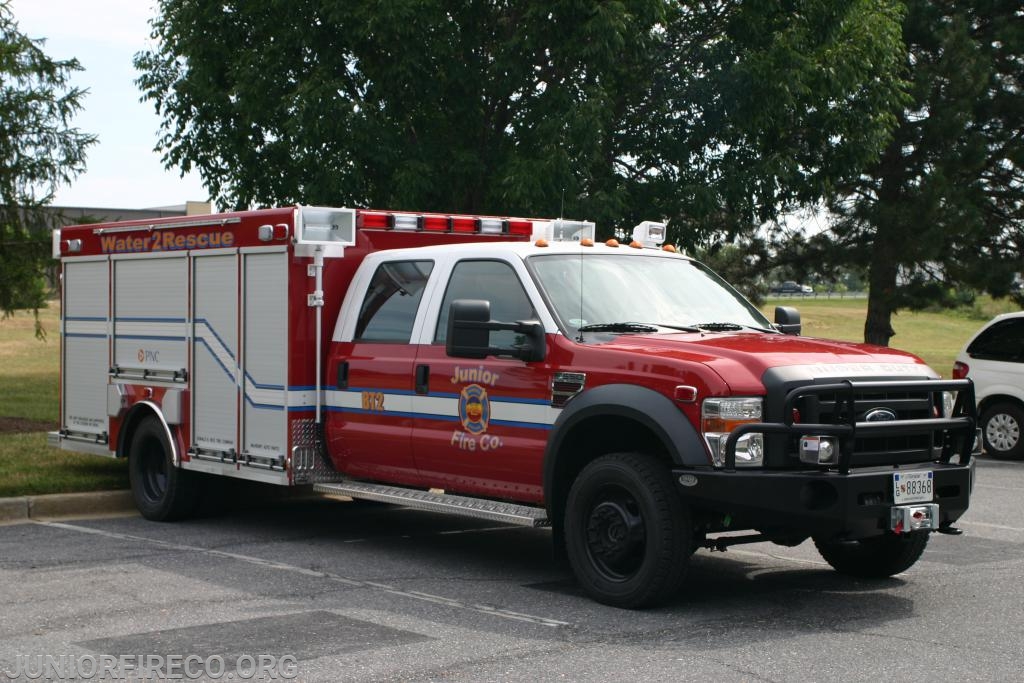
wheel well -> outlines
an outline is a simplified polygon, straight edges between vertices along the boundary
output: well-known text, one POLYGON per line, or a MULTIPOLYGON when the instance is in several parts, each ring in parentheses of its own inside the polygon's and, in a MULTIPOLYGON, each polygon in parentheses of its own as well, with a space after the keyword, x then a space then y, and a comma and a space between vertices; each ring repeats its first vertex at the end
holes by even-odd
POLYGON ((1009 403, 1024 411, 1024 402, 1014 396, 997 394, 995 395, 988 396, 981 401, 978 407, 978 411, 979 417, 989 408, 993 405, 999 403, 1009 403))
POLYGON ((638 421, 622 417, 610 417, 606 415, 587 418, 574 425, 561 443, 552 477, 548 507, 553 524, 560 525, 565 501, 574 480, 587 464, 597 458, 610 453, 621 452, 640 452, 655 456, 667 466, 671 466, 672 460, 664 444, 651 429, 638 421))
POLYGON ((151 406, 145 403, 137 403, 128 412, 122 420, 121 427, 119 431, 117 449, 117 457, 127 457, 129 444, 130 444, 137 428, 147 417, 159 417, 156 410, 151 406))

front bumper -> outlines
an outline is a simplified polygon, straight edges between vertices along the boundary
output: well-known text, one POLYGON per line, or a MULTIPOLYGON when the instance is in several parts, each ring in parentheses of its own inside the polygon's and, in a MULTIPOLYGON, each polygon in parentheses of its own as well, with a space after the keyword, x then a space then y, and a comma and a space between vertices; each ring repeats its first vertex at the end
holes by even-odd
POLYGON ((845 474, 834 471, 705 470, 677 469, 673 472, 678 491, 693 509, 728 520, 722 526, 738 529, 755 529, 770 536, 811 536, 829 539, 860 539, 885 533, 890 527, 893 507, 893 472, 934 471, 934 501, 939 507, 939 527, 948 527, 967 510, 974 479, 974 458, 965 465, 933 462, 901 467, 897 470, 891 467, 857 469, 845 474))

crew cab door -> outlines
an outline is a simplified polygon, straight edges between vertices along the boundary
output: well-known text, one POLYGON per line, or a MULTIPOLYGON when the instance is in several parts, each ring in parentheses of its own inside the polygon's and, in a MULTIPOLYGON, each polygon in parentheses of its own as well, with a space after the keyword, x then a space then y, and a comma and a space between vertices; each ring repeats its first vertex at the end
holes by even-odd
MULTIPOLYGON (((454 491, 529 501, 542 500, 542 460, 547 437, 556 412, 550 408, 549 368, 545 362, 528 363, 517 359, 490 357, 480 360, 448 357, 445 345, 450 302, 460 299, 485 299, 491 303, 491 319, 507 321, 537 320, 542 303, 521 262, 467 258, 453 263, 447 282, 438 282, 433 294, 416 361, 415 391, 418 409, 413 423, 413 450, 418 468, 428 485, 454 491)), ((511 346, 515 341, 513 331, 492 331, 491 346, 511 346)))
POLYGON ((415 485, 418 481, 411 445, 413 384, 416 347, 412 344, 413 334, 420 324, 420 305, 434 264, 431 260, 411 258, 381 262, 352 284, 354 296, 345 302, 346 307, 358 308, 353 329, 342 339, 333 343, 328 366, 329 377, 336 385, 327 392, 326 440, 335 467, 347 475, 415 485))

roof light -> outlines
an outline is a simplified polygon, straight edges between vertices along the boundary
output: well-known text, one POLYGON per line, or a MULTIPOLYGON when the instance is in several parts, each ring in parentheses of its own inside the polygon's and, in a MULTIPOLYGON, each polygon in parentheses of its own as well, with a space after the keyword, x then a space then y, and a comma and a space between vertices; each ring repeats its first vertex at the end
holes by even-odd
POLYGON ((659 247, 664 243, 666 232, 666 224, 662 222, 644 221, 634 227, 632 239, 648 247, 659 247))
POLYGON ((381 212, 372 212, 360 211, 358 214, 358 227, 361 229, 384 229, 389 227, 389 214, 381 212))
POLYGON ((511 219, 507 221, 508 225, 508 232, 512 234, 530 236, 533 231, 533 222, 531 221, 518 219, 511 219))
POLYGON ((560 219, 555 219, 552 223, 553 238, 558 241, 579 241, 585 238, 594 239, 596 230, 595 222, 589 221, 576 221, 560 219))
POLYGON ((446 216, 431 215, 429 216, 424 216, 422 222, 422 228, 427 231, 443 232, 447 232, 451 230, 451 222, 450 218, 446 216))
POLYGON ((391 214, 391 227, 396 230, 416 230, 420 228, 421 216, 410 214, 391 214))
POLYGON ((616 239, 612 238, 610 239, 609 239, 605 242, 606 246, 614 248, 620 247, 620 243, 616 239))
POLYGON ((485 218, 477 219, 479 232, 486 234, 501 234, 506 232, 506 221, 501 219, 485 218))

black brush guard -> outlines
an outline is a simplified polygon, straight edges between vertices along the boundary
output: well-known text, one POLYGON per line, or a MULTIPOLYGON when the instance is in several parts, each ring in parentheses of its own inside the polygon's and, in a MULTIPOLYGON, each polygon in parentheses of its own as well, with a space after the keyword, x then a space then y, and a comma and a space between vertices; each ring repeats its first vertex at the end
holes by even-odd
POLYGON ((854 444, 857 436, 878 437, 899 436, 942 432, 941 454, 937 461, 949 464, 954 455, 961 455, 960 462, 964 463, 975 451, 977 427, 977 412, 973 384, 970 379, 956 380, 874 381, 860 382, 848 380, 837 383, 801 386, 788 392, 783 409, 784 420, 780 423, 754 423, 742 425, 732 431, 726 441, 724 470, 731 473, 736 470, 736 446, 739 439, 749 433, 775 434, 799 437, 808 436, 829 436, 837 438, 839 445, 838 471, 842 474, 850 474, 854 451, 854 444), (957 392, 951 416, 925 419, 912 419, 877 422, 856 422, 856 395, 871 392, 891 392, 896 391, 929 393, 934 405, 942 406, 941 392, 957 392), (837 403, 844 402, 846 422, 827 424, 793 422, 794 408, 798 400, 804 397, 824 394, 835 394, 837 403))

